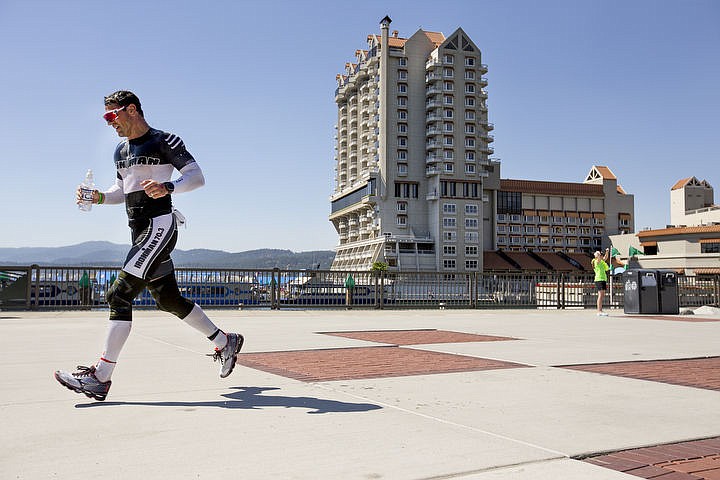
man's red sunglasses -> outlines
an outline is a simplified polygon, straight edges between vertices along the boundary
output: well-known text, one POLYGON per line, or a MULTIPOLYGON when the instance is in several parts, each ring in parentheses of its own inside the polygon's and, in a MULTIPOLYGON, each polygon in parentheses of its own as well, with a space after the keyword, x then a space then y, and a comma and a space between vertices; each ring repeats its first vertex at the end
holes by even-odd
POLYGON ((120 107, 120 108, 108 111, 103 114, 103 117, 106 122, 113 122, 118 117, 118 113, 126 109, 126 106, 125 106, 120 107))

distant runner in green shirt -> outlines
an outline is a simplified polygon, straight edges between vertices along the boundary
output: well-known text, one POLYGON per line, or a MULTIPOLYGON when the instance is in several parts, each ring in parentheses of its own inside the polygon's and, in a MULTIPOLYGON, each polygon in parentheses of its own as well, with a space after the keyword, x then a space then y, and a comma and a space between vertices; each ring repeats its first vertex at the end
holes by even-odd
POLYGON ((595 273, 594 281, 598 292, 597 305, 597 315, 602 316, 607 316, 608 314, 603 311, 603 303, 607 287, 607 273, 610 269, 608 264, 610 257, 610 249, 606 247, 604 257, 600 251, 595 251, 592 262, 592 266, 595 273))

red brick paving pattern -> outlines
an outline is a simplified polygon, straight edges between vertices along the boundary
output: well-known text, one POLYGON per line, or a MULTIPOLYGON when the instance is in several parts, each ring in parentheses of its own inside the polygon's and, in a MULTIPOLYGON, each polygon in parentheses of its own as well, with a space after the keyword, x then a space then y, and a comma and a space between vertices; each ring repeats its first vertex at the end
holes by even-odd
POLYGON ((237 362, 242 365, 271 373, 307 382, 360 379, 459 372, 528 367, 526 365, 467 356, 426 351, 390 346, 346 348, 330 349, 240 354, 237 362))
POLYGON ((635 449, 592 457, 584 460, 589 463, 633 475, 641 478, 663 480, 720 480, 720 436, 715 438, 635 449))
POLYGON ((368 331, 326 332, 320 332, 325 334, 330 335, 354 339, 397 345, 411 345, 445 343, 477 342, 517 340, 516 338, 485 335, 470 334, 466 333, 431 329, 426 330, 390 330, 368 331))
POLYGON ((564 366, 563 368, 645 380, 656 381, 671 384, 720 391, 720 357, 675 360, 642 361, 599 364, 564 366))

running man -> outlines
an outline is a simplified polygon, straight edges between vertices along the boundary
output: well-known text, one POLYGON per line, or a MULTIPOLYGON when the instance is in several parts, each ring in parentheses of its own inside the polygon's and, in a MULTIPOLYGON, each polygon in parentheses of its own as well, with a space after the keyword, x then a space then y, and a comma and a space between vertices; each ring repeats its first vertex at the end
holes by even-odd
MULTIPOLYGON (((226 377, 232 372, 244 340, 242 335, 235 333, 225 333, 213 323, 199 306, 181 295, 177 283, 170 255, 177 241, 177 224, 185 219, 173 209, 171 195, 187 192, 203 186, 205 181, 202 171, 179 137, 150 127, 146 121, 138 97, 130 91, 118 91, 106 97, 104 119, 124 140, 119 143, 113 156, 118 175, 115 184, 103 192, 94 190, 93 204, 125 204, 131 232, 132 245, 120 274, 107 292, 110 324, 106 335, 104 351, 96 364, 90 367, 78 366, 78 372, 55 371, 55 378, 65 387, 100 401, 105 400, 111 385, 111 376, 131 329, 133 300, 147 287, 160 309, 174 314, 208 338, 215 346, 213 359, 220 362, 220 377, 226 377), (180 177, 171 182, 174 169, 180 172, 180 177)), ((76 201, 80 202, 79 188, 76 201)))

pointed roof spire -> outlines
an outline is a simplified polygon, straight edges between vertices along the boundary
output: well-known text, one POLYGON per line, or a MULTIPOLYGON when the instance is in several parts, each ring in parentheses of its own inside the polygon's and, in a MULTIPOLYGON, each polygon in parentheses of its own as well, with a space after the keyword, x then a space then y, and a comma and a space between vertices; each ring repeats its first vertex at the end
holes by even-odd
POLYGON ((391 18, 387 15, 380 21, 381 26, 385 27, 389 27, 390 23, 392 22, 391 18))

